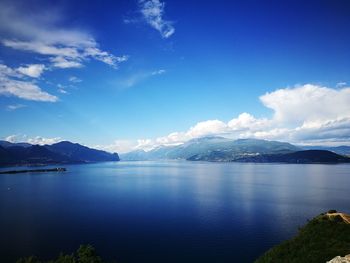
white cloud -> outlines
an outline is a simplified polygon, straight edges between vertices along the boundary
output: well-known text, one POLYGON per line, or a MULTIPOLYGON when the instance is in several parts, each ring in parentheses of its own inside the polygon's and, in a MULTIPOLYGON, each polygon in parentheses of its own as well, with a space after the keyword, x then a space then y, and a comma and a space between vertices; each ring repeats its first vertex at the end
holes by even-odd
POLYGON ((45 65, 41 64, 31 64, 29 65, 20 67, 16 70, 22 74, 26 75, 33 78, 37 78, 41 76, 41 75, 45 69, 45 65))
POLYGON ((129 150, 134 148, 137 146, 137 142, 129 140, 116 140, 110 145, 96 145, 92 148, 94 148, 110 152, 124 153, 129 151, 129 150))
POLYGON ((195 138, 210 135, 226 133, 227 131, 227 124, 221 121, 217 120, 210 120, 206 121, 200 122, 194 126, 189 129, 189 131, 187 131, 186 136, 190 137, 191 138, 195 138))
POLYGON ((318 121, 325 121, 348 116, 350 115, 350 88, 335 89, 309 84, 292 88, 280 89, 270 93, 267 93, 259 98, 264 105, 274 111, 274 115, 273 119, 279 124, 294 125, 301 125, 305 122, 318 121))
POLYGON ((18 109, 26 107, 26 105, 20 104, 13 104, 11 105, 7 105, 6 108, 7 111, 14 111, 18 109))
POLYGON ((61 69, 70 68, 78 68, 83 67, 83 64, 78 60, 68 59, 64 57, 60 56, 56 56, 58 57, 54 57, 50 58, 50 62, 51 61, 53 66, 57 68, 63 68, 61 69))
POLYGON ((163 38, 168 38, 175 33, 175 29, 173 26, 171 21, 168 21, 163 19, 164 13, 164 9, 165 3, 162 2, 158 0, 139 0, 140 10, 146 22, 159 32, 163 38))
POLYGON ((52 63, 52 67, 62 68, 81 67, 86 60, 93 59, 98 60, 111 66, 117 68, 120 63, 127 60, 127 56, 116 56, 99 48, 99 45, 92 35, 80 29, 72 28, 67 29, 59 24, 63 20, 63 16, 52 10, 43 12, 39 12, 35 15, 30 15, 18 5, 5 1, 0 4, 0 32, 3 36, 0 40, 4 46, 18 50, 25 51, 47 56, 52 63))
MULTIPOLYGON (((124 151, 129 147, 129 150, 141 149, 148 150, 152 149, 161 145, 178 145, 195 138, 212 135, 228 137, 235 139, 244 138, 252 138, 285 141, 298 144, 310 144, 314 145, 318 144, 331 145, 350 144, 350 88, 345 88, 335 89, 309 84, 289 88, 279 89, 261 96, 260 99, 264 106, 273 110, 273 118, 257 118, 250 114, 245 112, 227 122, 216 120, 209 120, 200 122, 183 132, 173 132, 166 136, 153 139, 141 139, 134 141, 129 141, 124 151)), ((113 144, 109 147, 113 148, 113 144)))
POLYGON ((17 137, 19 136, 15 135, 10 135, 6 137, 5 136, 4 140, 9 142, 14 143, 17 141, 17 137))
POLYGON ((29 137, 26 135, 22 135, 14 134, 16 135, 11 135, 4 138, 4 140, 10 142, 14 143, 25 142, 36 145, 42 145, 58 143, 59 142, 63 140, 59 137, 51 138, 47 138, 39 136, 33 137, 29 137))
MULTIPOLYGON (((61 14, 52 9, 38 10, 29 13, 23 8, 25 4, 18 2, 4 1, 0 1, 0 43, 7 47, 22 51, 29 52, 40 55, 40 60, 43 57, 49 61, 49 65, 37 64, 22 65, 15 69, 0 63, 0 95, 13 96, 23 99, 29 100, 54 102, 58 100, 57 96, 48 93, 40 88, 38 83, 27 78, 39 78, 45 70, 56 68, 77 68, 82 67, 86 61, 93 59, 103 62, 115 68, 121 63, 127 60, 127 56, 116 56, 99 48, 99 45, 92 35, 83 30, 75 28, 69 28, 62 26, 64 18, 61 14)), ((64 93, 63 89, 58 92, 64 93)))
POLYGON ((244 112, 237 117, 228 122, 228 126, 232 131, 236 131, 251 130, 257 130, 266 128, 270 126, 271 126, 271 121, 267 119, 264 118, 260 119, 256 119, 255 117, 248 113, 244 112))
POLYGON ((118 57, 101 50, 96 47, 96 45, 92 45, 94 46, 88 47, 85 49, 83 54, 84 58, 87 57, 91 57, 95 59, 105 63, 115 68, 117 68, 117 67, 119 64, 128 60, 128 56, 125 55, 121 56, 118 57))
POLYGON ((9 77, 14 77, 19 78, 23 77, 23 75, 15 70, 11 68, 6 65, 2 64, 0 64, 0 78, 9 77))
POLYGON ((29 82, 20 81, 16 80, 4 79, 0 79, 0 95, 14 96, 23 99, 28 100, 39 101, 54 102, 59 101, 57 97, 46 92, 41 90, 37 85, 29 82))
POLYGON ((61 141, 63 140, 59 137, 51 138, 46 138, 38 136, 37 136, 33 138, 28 138, 27 141, 28 143, 36 145, 50 145, 61 141))
POLYGON ((6 65, 0 64, 0 95, 10 96, 14 96, 23 99, 28 100, 39 101, 54 102, 58 101, 59 98, 44 91, 34 83, 26 81, 20 79, 24 77, 19 71, 12 69, 6 65))
POLYGON ((28 51, 36 53, 43 55, 49 55, 55 57, 64 57, 74 59, 78 59, 80 58, 80 54, 77 48, 78 47, 70 46, 54 46, 60 42, 50 44, 45 42, 41 40, 25 41, 14 40, 4 39, 2 42, 4 46, 10 47, 17 50, 28 51))

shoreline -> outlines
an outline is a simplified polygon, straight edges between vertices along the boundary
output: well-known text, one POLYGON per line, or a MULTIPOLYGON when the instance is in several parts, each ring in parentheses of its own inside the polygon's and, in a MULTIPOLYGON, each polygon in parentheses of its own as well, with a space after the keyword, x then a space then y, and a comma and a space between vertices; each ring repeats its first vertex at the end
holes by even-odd
POLYGON ((38 172, 64 172, 68 170, 65 168, 51 168, 49 169, 32 169, 18 170, 14 170, 0 171, 0 174, 12 174, 25 173, 29 173, 33 172, 37 173, 38 172))

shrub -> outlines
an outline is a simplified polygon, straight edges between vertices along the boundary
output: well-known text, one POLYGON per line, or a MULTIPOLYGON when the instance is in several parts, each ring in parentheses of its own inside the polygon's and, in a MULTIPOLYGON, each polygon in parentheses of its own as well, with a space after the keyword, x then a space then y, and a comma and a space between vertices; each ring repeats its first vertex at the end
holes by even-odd
POLYGON ((15 262, 18 263, 103 263, 102 259, 98 256, 93 246, 89 245, 81 245, 76 252, 77 253, 69 254, 64 254, 62 253, 55 259, 47 261, 42 261, 37 258, 33 256, 22 258, 21 258, 15 262))

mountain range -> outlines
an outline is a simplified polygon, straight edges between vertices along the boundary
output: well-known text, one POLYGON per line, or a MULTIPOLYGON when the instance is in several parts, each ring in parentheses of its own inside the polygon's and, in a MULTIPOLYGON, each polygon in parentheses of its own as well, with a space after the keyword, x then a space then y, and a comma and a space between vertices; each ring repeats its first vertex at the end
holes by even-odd
MULTIPOLYGON (((131 161, 158 160, 177 160, 200 161, 227 162, 248 162, 269 163, 273 162, 288 163, 337 163, 350 162, 350 146, 329 147, 321 146, 300 147, 289 143, 284 142, 252 139, 242 139, 234 140, 222 137, 213 136, 194 139, 180 145, 172 146, 160 146, 150 151, 138 150, 129 152, 120 155, 120 160, 131 161)), ((17 165, 65 164, 72 163, 85 163, 109 161, 119 161, 119 156, 117 153, 111 153, 94 149, 75 143, 64 141, 50 145, 34 145, 27 143, 13 143, 6 141, 0 141, 0 166, 17 165)))
POLYGON ((26 143, 12 143, 5 141, 0 141, 0 166, 19 165, 35 165, 56 164, 85 163, 109 161, 119 161, 119 157, 117 153, 110 153, 103 151, 94 149, 75 143, 64 141, 50 145, 34 145, 26 143))
POLYGON ((121 160, 147 160, 170 159, 187 159, 196 155, 203 160, 213 160, 213 153, 217 153, 226 159, 233 156, 240 156, 248 154, 263 153, 285 153, 299 150, 301 149, 288 143, 281 142, 250 139, 246 139, 234 140, 221 137, 204 137, 202 138, 194 139, 180 145, 172 146, 162 146, 147 152, 140 150, 130 152, 125 154, 121 154, 121 160))
POLYGON ((350 152, 350 146, 334 147, 329 149, 325 147, 321 148, 311 147, 309 148, 296 146, 285 142, 251 139, 243 139, 235 140, 214 136, 212 137, 205 137, 191 140, 183 144, 174 146, 161 146, 150 151, 138 150, 126 153, 120 155, 121 160, 135 161, 136 160, 170 160, 183 159, 191 161, 207 161, 226 162, 230 161, 245 162, 275 162, 298 163, 329 163, 348 162, 350 159, 344 156, 350 152))

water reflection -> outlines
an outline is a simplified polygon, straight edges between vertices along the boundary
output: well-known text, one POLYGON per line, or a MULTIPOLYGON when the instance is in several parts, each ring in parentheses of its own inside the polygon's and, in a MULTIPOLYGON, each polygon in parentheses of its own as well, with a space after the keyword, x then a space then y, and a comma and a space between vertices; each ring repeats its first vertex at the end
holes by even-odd
POLYGON ((350 193, 346 188, 350 182, 349 165, 302 165, 213 163, 172 162, 126 162, 85 165, 72 165, 64 175, 41 174, 5 175, 0 176, 0 225, 1 229, 0 244, 0 253, 11 261, 19 256, 33 254, 49 257, 63 250, 70 252, 82 243, 93 243, 105 258, 117 258, 122 262, 173 262, 190 261, 213 262, 250 262, 261 253, 272 245, 292 236, 299 225, 304 224, 306 219, 331 208, 350 212, 350 193))

